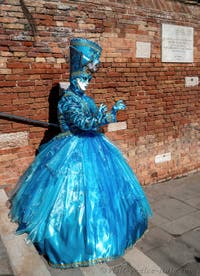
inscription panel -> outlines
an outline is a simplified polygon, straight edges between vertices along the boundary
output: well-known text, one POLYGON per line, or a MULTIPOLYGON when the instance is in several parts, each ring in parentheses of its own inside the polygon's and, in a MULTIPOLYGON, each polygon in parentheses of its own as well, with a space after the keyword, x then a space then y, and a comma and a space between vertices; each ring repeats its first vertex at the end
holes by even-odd
POLYGON ((169 24, 162 24, 162 62, 181 62, 185 63, 188 62, 193 62, 193 41, 194 31, 192 27, 188 27, 169 24))

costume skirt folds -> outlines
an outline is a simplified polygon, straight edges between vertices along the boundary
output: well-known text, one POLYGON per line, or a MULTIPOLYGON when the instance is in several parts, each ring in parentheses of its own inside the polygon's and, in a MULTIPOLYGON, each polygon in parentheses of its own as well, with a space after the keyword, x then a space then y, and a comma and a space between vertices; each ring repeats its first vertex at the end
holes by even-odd
POLYGON ((86 135, 73 135, 69 136, 59 135, 43 147, 29 168, 21 178, 17 189, 11 198, 12 207, 10 213, 12 221, 18 222, 17 234, 21 234, 27 232, 29 240, 33 242, 40 253, 46 256, 51 265, 62 268, 84 266, 109 260, 123 255, 126 249, 134 244, 143 234, 148 226, 148 217, 152 216, 152 211, 142 188, 133 172, 120 152, 102 133, 90 133, 86 135))

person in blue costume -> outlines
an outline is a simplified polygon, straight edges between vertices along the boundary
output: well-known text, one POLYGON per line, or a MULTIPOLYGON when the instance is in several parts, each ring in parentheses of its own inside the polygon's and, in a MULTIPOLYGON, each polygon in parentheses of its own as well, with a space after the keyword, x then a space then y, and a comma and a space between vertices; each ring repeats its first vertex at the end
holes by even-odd
POLYGON ((100 130, 101 126, 115 122, 117 111, 125 109, 125 105, 121 99, 115 103, 109 113, 105 104, 101 104, 99 109, 91 97, 86 96, 85 91, 92 77, 92 73, 97 70, 102 49, 98 44, 90 40, 82 38, 73 38, 70 43, 70 85, 58 103, 58 118, 62 132, 40 148, 39 153, 21 178, 18 187, 10 198, 11 206, 10 214, 11 220, 18 223, 17 234, 27 233, 27 239, 35 245, 39 253, 44 255, 52 266, 56 268, 67 268, 90 265, 107 261, 122 256, 127 248, 132 247, 148 228, 148 220, 152 215, 152 211, 145 194, 137 178, 120 151, 100 130))

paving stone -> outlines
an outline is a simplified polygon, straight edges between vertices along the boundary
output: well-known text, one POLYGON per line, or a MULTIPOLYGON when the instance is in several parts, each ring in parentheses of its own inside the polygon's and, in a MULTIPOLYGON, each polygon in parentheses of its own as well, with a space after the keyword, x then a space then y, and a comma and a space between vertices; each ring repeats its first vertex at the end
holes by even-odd
POLYGON ((155 198, 157 200, 162 196, 169 196, 169 194, 173 193, 177 186, 177 184, 175 184, 175 180, 171 181, 162 182, 153 184, 152 185, 148 185, 145 191, 147 194, 148 195, 155 198))
POLYGON ((151 219, 151 221, 150 219, 152 225, 159 226, 166 223, 170 222, 170 220, 161 216, 157 213, 155 212, 157 211, 153 211, 154 213, 153 212, 153 217, 151 219))
POLYGON ((200 211, 198 209, 198 211, 191 214, 192 216, 198 219, 199 219, 200 222, 200 211))
POLYGON ((166 195, 178 198, 181 200, 185 200, 188 199, 193 198, 198 195, 196 194, 200 192, 200 173, 198 172, 187 176, 171 180, 164 182, 162 182, 150 185, 145 188, 145 191, 149 197, 153 200, 158 200, 159 197, 166 195))
POLYGON ((119 266, 123 264, 125 262, 126 262, 123 257, 119 257, 119 258, 114 259, 108 262, 105 263, 110 267, 119 266))
POLYGON ((200 274, 200 264, 199 264, 195 262, 192 262, 187 264, 175 271, 170 273, 169 276, 199 276, 200 274))
POLYGON ((196 172, 196 173, 191 174, 186 177, 182 177, 178 179, 181 181, 181 182, 187 184, 185 185, 189 185, 189 186, 192 190, 193 188, 198 191, 200 192, 200 172, 196 172))
POLYGON ((136 247, 144 253, 154 248, 162 246, 167 243, 173 239, 174 239, 173 237, 161 229, 157 227, 153 228, 148 230, 150 231, 136 244, 136 247))
POLYGON ((7 197, 4 191, 5 190, 0 189, 0 208, 2 208, 6 207, 7 197))
POLYGON ((185 200, 185 204, 186 203, 191 206, 195 207, 196 209, 200 209, 200 196, 197 197, 195 196, 196 197, 185 200))
POLYGON ((108 276, 116 276, 110 267, 105 263, 101 264, 97 264, 93 266, 86 267, 82 267, 80 268, 84 276, 103 276, 101 275, 108 276))
POLYGON ((0 258, 5 256, 7 253, 4 245, 0 237, 0 258))
POLYGON ((0 275, 3 276, 14 275, 12 269, 10 265, 9 260, 7 256, 1 256, 0 259, 0 275))
POLYGON ((175 190, 170 190, 169 194, 167 191, 167 194, 172 195, 174 195, 172 196, 178 198, 181 200, 185 200, 197 197, 198 194, 200 197, 200 174, 199 172, 195 174, 192 174, 186 177, 182 177, 173 181, 174 189, 175 190))
POLYGON ((6 249, 0 237, 0 275, 13 275, 13 273, 9 260, 6 249))
MULTIPOLYGON (((200 193, 200 177, 199 175, 197 180, 196 178, 196 181, 195 182, 188 184, 190 185, 190 189, 192 189, 192 190, 197 192, 200 193)), ((197 176, 195 177, 197 178, 197 176)), ((194 181, 194 179, 192 180, 194 181)))
POLYGON ((194 248, 200 253, 200 225, 199 228, 193 230, 183 234, 182 236, 177 238, 177 239, 181 241, 179 242, 184 242, 186 245, 194 248))
POLYGON ((155 224, 152 223, 152 216, 148 222, 148 229, 150 229, 156 226, 155 225, 155 224))
POLYGON ((173 197, 181 200, 182 201, 196 197, 198 194, 200 197, 200 193, 191 189, 190 185, 186 186, 186 184, 182 185, 181 186, 176 188, 172 193, 169 193, 169 195, 173 195, 173 197))
POLYGON ((120 276, 139 276, 140 274, 132 267, 126 262, 124 258, 121 257, 111 261, 107 262, 107 264, 114 273, 115 275, 120 276))
POLYGON ((155 248, 146 252, 146 255, 150 257, 156 264, 162 268, 165 273, 170 275, 171 274, 175 273, 175 271, 186 264, 192 262, 194 262, 194 257, 195 251, 194 249, 189 247, 183 243, 174 239, 161 247, 157 248, 155 248))
POLYGON ((196 208, 195 208, 183 203, 176 199, 170 198, 165 198, 167 199, 160 200, 154 203, 153 204, 153 209, 157 211, 156 212, 165 218, 168 218, 169 220, 173 220, 180 217, 193 212, 196 211, 196 208))
POLYGON ((54 268, 50 266, 49 265, 46 260, 42 255, 41 258, 45 264, 47 268, 50 273, 51 276, 83 276, 83 275, 80 269, 79 268, 67 269, 60 269, 54 268))
POLYGON ((184 184, 189 185, 197 183, 199 183, 200 177, 200 171, 198 172, 193 173, 183 176, 180 177, 175 179, 172 179, 168 182, 170 182, 175 185, 175 186, 184 184))
POLYGON ((167 276, 162 270, 156 263, 152 261, 152 258, 150 258, 145 254, 136 248, 132 248, 134 249, 127 251, 125 255, 124 254, 124 259, 133 267, 143 276, 151 276, 149 275, 156 276, 167 276))
POLYGON ((80 269, 75 268, 73 269, 62 269, 64 270, 59 269, 55 269, 51 268, 52 269, 49 269, 51 276, 83 276, 82 271, 81 273, 80 269))
POLYGON ((120 276, 138 276, 142 275, 138 273, 131 265, 126 262, 118 266, 113 267, 112 269, 115 274, 115 275, 120 276))
POLYGON ((167 195, 162 193, 161 191, 152 187, 152 189, 146 189, 144 190, 149 202, 150 202, 150 204, 158 200, 159 198, 159 200, 163 199, 167 197, 167 195))
POLYGON ((160 227, 172 235, 180 235, 193 229, 200 226, 200 220, 198 217, 198 212, 195 213, 197 213, 196 217, 194 213, 184 216, 173 221, 162 225, 160 225, 160 227))
MULTIPOLYGON (((23 235, 17 236, 13 234, 16 228, 15 224, 10 222, 8 215, 9 210, 5 207, 0 207, 0 235, 5 246, 9 257, 9 260, 12 266, 14 273, 18 276, 18 275, 45 276, 50 276, 49 272, 45 266, 33 245, 27 246, 25 243, 24 239, 27 235, 23 235)), ((4 191, 0 190, 0 198, 2 198, 5 204, 6 196, 4 191)), ((3 201, 1 206, 4 206, 3 201)))

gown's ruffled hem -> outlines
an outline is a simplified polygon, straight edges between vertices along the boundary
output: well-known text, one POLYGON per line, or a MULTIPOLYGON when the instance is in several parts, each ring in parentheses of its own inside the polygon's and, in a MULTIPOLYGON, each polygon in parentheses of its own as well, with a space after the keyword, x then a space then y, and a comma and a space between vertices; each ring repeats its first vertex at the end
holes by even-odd
POLYGON ((144 237, 149 231, 149 229, 147 229, 143 232, 142 236, 129 246, 126 248, 124 254, 120 255, 107 257, 103 258, 98 258, 93 260, 78 262, 71 263, 65 264, 54 264, 49 261, 48 262, 48 263, 52 268, 61 269, 75 268, 82 267, 86 267, 90 266, 107 262, 112 261, 124 256, 126 253, 127 252, 133 248, 140 240, 144 238, 144 237))
MULTIPOLYGON (((144 230, 143 235, 142 233, 140 238, 139 238, 129 246, 126 248, 124 254, 113 256, 103 258, 99 258, 91 260, 86 261, 78 262, 63 264, 54 264, 49 261, 48 262, 49 266, 53 267, 51 268, 65 269, 82 267, 86 267, 90 266, 107 262, 117 259, 124 256, 125 255, 127 251, 131 250, 140 240, 144 238, 144 237, 149 231, 148 227, 147 229, 144 230)), ((25 243, 28 245, 33 244, 34 246, 34 242, 30 241, 32 240, 28 238, 28 234, 24 231, 23 231, 19 233, 15 232, 16 235, 27 234, 27 238, 24 239, 25 243)), ((11 219, 11 222, 19 225, 19 222, 11 219)))
POLYGON ((54 268, 65 269, 71 268, 86 267, 102 263, 113 260, 114 259, 118 258, 121 256, 117 256, 115 257, 99 258, 92 260, 87 261, 77 262, 66 264, 54 264, 50 262, 48 262, 49 265, 54 268))
POLYGON ((117 259, 124 256, 128 250, 132 249, 135 244, 136 246, 136 243, 143 238, 143 237, 139 239, 135 243, 131 245, 126 249, 124 254, 123 255, 119 255, 111 257, 99 258, 92 260, 87 261, 77 262, 66 264, 53 264, 50 262, 48 262, 49 265, 54 268, 66 269, 71 268, 83 267, 87 267, 90 266, 107 262, 117 259))

